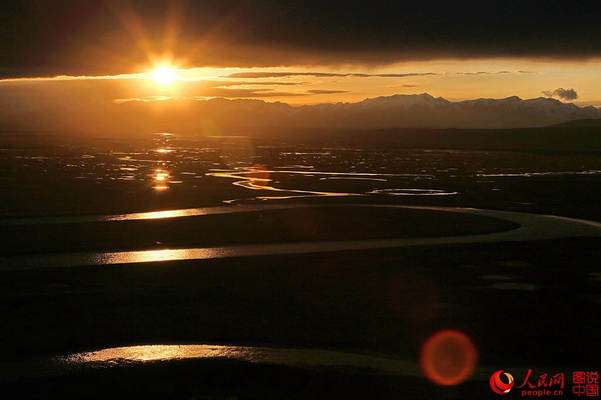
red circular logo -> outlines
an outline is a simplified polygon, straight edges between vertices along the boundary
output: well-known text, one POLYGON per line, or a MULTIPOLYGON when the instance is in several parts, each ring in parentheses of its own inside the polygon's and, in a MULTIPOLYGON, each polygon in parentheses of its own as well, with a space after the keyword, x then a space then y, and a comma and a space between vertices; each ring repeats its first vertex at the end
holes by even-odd
POLYGON ((514 379, 512 375, 503 371, 504 370, 499 370, 492 374, 490 381, 490 386, 493 391, 498 394, 506 394, 510 391, 514 384, 514 379), (507 384, 501 380, 501 374, 503 374, 507 377, 508 381, 507 384))

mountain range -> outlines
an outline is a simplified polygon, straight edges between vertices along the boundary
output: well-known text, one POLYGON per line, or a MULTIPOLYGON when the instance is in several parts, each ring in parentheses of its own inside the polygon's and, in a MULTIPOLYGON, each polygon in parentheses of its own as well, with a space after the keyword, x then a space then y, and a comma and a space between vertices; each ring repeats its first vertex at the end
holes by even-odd
POLYGON ((601 110, 591 106, 583 107, 549 98, 539 98, 523 100, 515 96, 502 99, 481 99, 453 102, 424 93, 415 95, 397 95, 367 99, 356 103, 319 104, 295 107, 282 103, 267 103, 260 100, 233 100, 215 99, 207 101, 204 108, 213 109, 208 114, 219 115, 218 110, 224 108, 258 125, 288 125, 296 127, 356 128, 525 128, 550 126, 576 120, 601 118, 601 110))
POLYGON ((223 133, 250 134, 255 127, 272 131, 279 128, 366 129, 413 128, 462 128, 469 129, 536 128, 568 123, 579 120, 601 120, 601 109, 590 106, 583 107, 549 98, 539 98, 523 100, 515 96, 502 99, 479 99, 453 102, 424 93, 411 95, 397 95, 373 98, 354 103, 327 103, 315 105, 293 106, 280 102, 266 102, 262 100, 217 98, 200 100, 187 98, 182 98, 154 101, 134 100, 118 104, 92 97, 83 102, 64 97, 16 97, 6 104, 0 104, 0 132, 28 132, 94 135, 131 135, 158 132, 174 132, 213 135, 223 133))

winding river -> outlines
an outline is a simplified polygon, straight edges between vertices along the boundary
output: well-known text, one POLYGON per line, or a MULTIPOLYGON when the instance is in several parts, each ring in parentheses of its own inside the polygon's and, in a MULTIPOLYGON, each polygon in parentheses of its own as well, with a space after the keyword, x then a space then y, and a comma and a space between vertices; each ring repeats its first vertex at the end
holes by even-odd
MULTIPOLYGON (((325 241, 313 242, 277 243, 223 246, 132 251, 69 253, 0 257, 0 271, 12 271, 28 269, 39 269, 93 265, 106 265, 183 260, 272 255, 295 254, 365 249, 391 248, 414 246, 477 243, 512 241, 547 240, 574 237, 601 237, 601 223, 556 216, 467 208, 385 205, 350 205, 354 207, 379 207, 441 211, 490 217, 507 220, 519 224, 519 228, 508 231, 484 234, 440 237, 325 241)), ((335 207, 340 205, 275 204, 271 205, 243 205, 186 209, 114 215, 23 218, 5 219, 0 224, 9 225, 88 222, 93 221, 105 221, 144 220, 162 218, 181 218, 204 215, 282 209, 292 209, 302 207, 335 207)))

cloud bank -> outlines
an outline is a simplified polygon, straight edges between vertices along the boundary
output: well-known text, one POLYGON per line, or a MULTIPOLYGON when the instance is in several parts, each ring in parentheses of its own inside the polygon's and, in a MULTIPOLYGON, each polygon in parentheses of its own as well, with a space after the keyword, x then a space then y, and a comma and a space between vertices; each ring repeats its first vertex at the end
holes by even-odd
POLYGON ((241 73, 235 73, 229 74, 223 77, 230 78, 242 78, 246 79, 257 78, 278 78, 303 76, 312 77, 344 77, 365 78, 372 77, 395 78, 400 78, 418 76, 435 76, 446 75, 443 73, 432 72, 412 73, 403 73, 375 74, 353 73, 337 73, 315 72, 243 72, 241 73))
POLYGON ((131 0, 127 1, 52 0, 4 1, 0 6, 0 77, 33 77, 63 75, 109 75, 138 72, 156 58, 173 59, 188 68, 198 66, 236 67, 312 65, 380 65, 403 61, 510 57, 560 59, 588 59, 601 56, 601 41, 586 38, 601 37, 601 28, 597 16, 601 14, 601 2, 597 1, 475 0, 368 1, 268 0, 131 0))
MULTIPOLYGON (((242 99, 238 97, 271 98, 289 93, 269 88, 222 88, 198 85, 198 90, 172 97, 167 89, 164 93, 156 93, 154 88, 141 85, 136 92, 123 80, 103 81, 76 81, 22 82, 0 84, 0 133, 34 132, 40 134, 69 134, 110 136, 146 134, 153 132, 170 131, 195 134, 202 133, 203 120, 225 129, 233 125, 237 133, 256 127, 266 127, 276 135, 279 128, 294 127, 317 128, 392 128, 396 127, 427 128, 502 128, 546 126, 578 119, 601 118, 601 110, 591 107, 583 108, 554 99, 544 98, 522 100, 514 96, 503 99, 483 99, 455 102, 423 93, 419 95, 397 95, 372 98, 357 102, 324 103, 315 105, 293 106, 282 102, 242 99), (231 99, 213 98, 224 96, 231 99)), ((303 90, 289 95, 322 98, 338 91, 333 88, 303 90)))
POLYGON ((573 100, 578 99, 578 95, 576 91, 572 88, 570 89, 558 88, 556 89, 542 92, 545 96, 550 97, 556 97, 562 100, 572 101, 573 100))

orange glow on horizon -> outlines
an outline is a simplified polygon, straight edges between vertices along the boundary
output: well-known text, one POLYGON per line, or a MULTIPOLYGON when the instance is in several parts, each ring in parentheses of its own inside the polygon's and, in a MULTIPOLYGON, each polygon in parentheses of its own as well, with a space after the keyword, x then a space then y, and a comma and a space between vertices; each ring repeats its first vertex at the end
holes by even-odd
MULTIPOLYGON (((538 60, 520 59, 486 59, 472 60, 468 63, 460 60, 439 60, 401 63, 369 69, 365 66, 350 66, 343 70, 331 66, 291 67, 191 67, 185 56, 178 56, 167 51, 162 54, 149 53, 147 63, 134 66, 138 73, 98 76, 60 76, 41 78, 0 79, 0 87, 5 84, 21 84, 26 85, 30 82, 46 82, 89 81, 100 95, 111 96, 110 101, 116 104, 132 102, 148 103, 172 99, 193 101, 217 98, 242 99, 259 99, 269 102, 282 102, 295 106, 345 102, 355 103, 365 99, 398 94, 408 95, 425 93, 454 102, 482 98, 502 99, 516 95, 524 100, 547 96, 542 91, 549 91, 559 87, 574 88, 578 93, 578 98, 572 101, 579 106, 601 106, 601 81, 596 79, 599 74, 599 63, 558 60, 544 63, 538 60), (260 74, 255 77, 236 77, 236 74, 260 74), (309 77, 302 75, 308 71, 314 71, 317 75, 309 77)), ((78 85, 65 83, 65 90, 72 90, 75 95, 78 85)), ((32 92, 44 86, 30 86, 32 92)))

